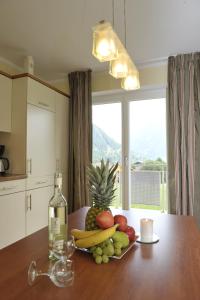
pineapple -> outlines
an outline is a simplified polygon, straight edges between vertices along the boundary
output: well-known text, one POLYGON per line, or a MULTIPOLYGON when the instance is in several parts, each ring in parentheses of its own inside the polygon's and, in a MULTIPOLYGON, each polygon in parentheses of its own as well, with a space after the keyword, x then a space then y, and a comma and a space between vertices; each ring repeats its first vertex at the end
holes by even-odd
POLYGON ((95 167, 92 165, 90 166, 88 171, 89 181, 89 190, 92 204, 90 209, 88 211, 86 216, 85 225, 86 230, 93 230, 99 228, 96 224, 96 216, 102 211, 106 210, 110 210, 109 207, 112 203, 115 196, 114 194, 116 189, 114 188, 116 176, 116 171, 118 167, 118 163, 109 167, 109 160, 105 163, 103 159, 101 161, 101 165, 95 167))

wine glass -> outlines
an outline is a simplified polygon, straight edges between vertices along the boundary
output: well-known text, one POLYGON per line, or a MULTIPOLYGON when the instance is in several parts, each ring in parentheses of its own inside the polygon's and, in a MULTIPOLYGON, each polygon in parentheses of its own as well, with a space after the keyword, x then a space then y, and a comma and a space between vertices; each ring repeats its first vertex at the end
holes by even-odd
POLYGON ((28 281, 29 285, 33 285, 37 278, 37 277, 42 276, 48 276, 53 283, 58 287, 65 287, 70 286, 73 284, 74 278, 74 269, 73 262, 70 260, 58 260, 58 261, 54 263, 52 267, 49 268, 48 272, 44 272, 37 270, 37 266, 35 261, 31 261, 28 271, 28 281))
POLYGON ((53 250, 53 255, 56 259, 63 260, 68 260, 73 254, 75 250, 75 241, 73 236, 71 236, 67 239, 69 240, 64 241, 63 246, 63 248, 61 249, 57 249, 56 246, 53 250))

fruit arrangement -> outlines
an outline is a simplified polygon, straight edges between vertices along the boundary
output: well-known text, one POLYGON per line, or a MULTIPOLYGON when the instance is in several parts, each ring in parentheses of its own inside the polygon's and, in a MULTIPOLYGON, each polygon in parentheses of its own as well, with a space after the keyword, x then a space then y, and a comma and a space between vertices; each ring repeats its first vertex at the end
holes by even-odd
POLYGON ((72 229, 71 234, 74 236, 75 240, 76 247, 81 248, 87 248, 92 255, 94 259, 97 264, 105 263, 109 262, 110 257, 117 256, 121 256, 123 249, 127 248, 131 242, 136 240, 135 232, 134 227, 128 226, 126 217, 122 215, 117 215, 113 217, 112 213, 109 211, 101 211, 96 217, 96 224, 99 229, 87 231, 75 229, 72 229))
POLYGON ((118 163, 114 165, 110 166, 107 159, 106 164, 102 158, 100 166, 96 166, 91 165, 88 170, 89 188, 91 202, 91 206, 87 213, 85 221, 85 230, 72 229, 71 233, 75 239, 75 243, 78 248, 87 248, 94 258, 97 264, 105 263, 109 263, 109 257, 116 256, 121 256, 123 249, 127 248, 130 242, 136 240, 134 227, 128 226, 126 217, 122 215, 116 215, 113 217, 110 207, 115 196, 115 190, 116 192, 115 184, 117 173, 118 163))
POLYGON ((94 259, 97 264, 105 263, 109 263, 109 258, 113 256, 121 256, 123 250, 129 246, 129 239, 127 234, 123 232, 117 231, 116 230, 119 225, 117 224, 109 228, 102 230, 85 231, 83 230, 73 229, 71 232, 75 239, 75 243, 78 248, 87 248, 92 255, 94 259))

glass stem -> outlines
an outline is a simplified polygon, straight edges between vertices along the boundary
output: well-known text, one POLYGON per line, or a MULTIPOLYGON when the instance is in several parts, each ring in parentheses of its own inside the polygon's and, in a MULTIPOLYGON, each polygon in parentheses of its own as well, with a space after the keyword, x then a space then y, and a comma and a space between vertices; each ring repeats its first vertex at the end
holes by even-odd
POLYGON ((49 273, 41 272, 43 271, 38 271, 37 274, 37 276, 48 276, 49 278, 50 274, 49 273))

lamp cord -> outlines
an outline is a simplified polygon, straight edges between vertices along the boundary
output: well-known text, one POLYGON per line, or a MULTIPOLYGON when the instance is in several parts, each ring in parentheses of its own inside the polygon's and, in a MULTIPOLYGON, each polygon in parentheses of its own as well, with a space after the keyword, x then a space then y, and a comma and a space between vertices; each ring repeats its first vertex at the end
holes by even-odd
POLYGON ((127 48, 127 46, 126 39, 127 41, 126 32, 126 26, 127 28, 126 23, 126 0, 124 0, 124 36, 125 42, 124 40, 125 44, 125 48, 127 48))
POLYGON ((114 27, 115 24, 113 23, 115 23, 114 16, 114 0, 112 0, 112 21, 113 25, 112 23, 114 29, 115 25, 114 27))

